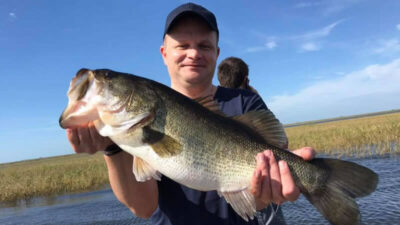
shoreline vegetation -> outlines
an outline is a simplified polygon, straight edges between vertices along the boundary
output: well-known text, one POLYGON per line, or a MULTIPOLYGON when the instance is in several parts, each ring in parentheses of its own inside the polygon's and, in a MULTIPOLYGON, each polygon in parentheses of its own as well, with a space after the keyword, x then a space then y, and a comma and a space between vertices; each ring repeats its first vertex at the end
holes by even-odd
POLYGON ((318 154, 324 154, 336 157, 346 156, 355 157, 361 157, 377 155, 396 154, 400 154, 400 112, 371 116, 359 117, 351 119, 339 120, 321 123, 321 122, 289 127, 285 128, 289 141, 289 149, 296 149, 305 146, 311 146, 316 149, 318 154))
MULTIPOLYGON (((45 197, 99 190, 109 187, 107 169, 101 152, 94 155, 76 154, 1 164, 0 166, 0 203, 12 203, 17 204, 21 201, 26 201, 34 197, 45 197)), ((357 116, 338 118, 285 125, 285 130, 289 139, 289 149, 295 149, 305 146, 311 146, 316 149, 317 153, 334 157, 348 156, 353 157, 359 157, 394 154, 400 154, 400 110, 394 110, 381 113, 367 114, 357 116)))
POLYGON ((102 153, 93 155, 83 154, 76 154, 24 161, 5 164, 0 164, 0 195, 0 203, 13 203, 17 205, 18 201, 25 200, 35 197, 55 196, 62 194, 67 194, 98 190, 103 189, 109 184, 106 165, 103 158, 102 153))

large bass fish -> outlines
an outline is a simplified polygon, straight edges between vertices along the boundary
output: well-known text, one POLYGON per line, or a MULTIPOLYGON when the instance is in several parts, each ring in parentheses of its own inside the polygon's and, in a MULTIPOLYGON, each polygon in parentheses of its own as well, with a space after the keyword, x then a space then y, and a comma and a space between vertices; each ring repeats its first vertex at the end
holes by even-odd
POLYGON ((285 160, 288 164, 296 184, 304 195, 322 214, 331 224, 340 225, 358 224, 360 220, 360 213, 354 198, 368 195, 375 190, 379 176, 369 169, 351 162, 336 159, 318 158, 307 161, 278 146, 283 146, 286 142, 284 131, 279 121, 268 111, 256 111, 231 118, 226 117, 219 112, 207 98, 192 100, 164 85, 151 80, 136 76, 104 69, 100 70, 81 69, 72 80, 68 92, 69 104, 60 117, 60 125, 64 128, 79 127, 93 120, 100 135, 109 137, 126 152, 134 155, 134 175, 139 182, 151 179, 160 179, 160 173, 188 187, 203 191, 217 190, 243 219, 253 218, 256 211, 256 206, 254 198, 250 191, 250 182, 256 166, 256 154, 266 149, 271 149, 277 160, 285 160))

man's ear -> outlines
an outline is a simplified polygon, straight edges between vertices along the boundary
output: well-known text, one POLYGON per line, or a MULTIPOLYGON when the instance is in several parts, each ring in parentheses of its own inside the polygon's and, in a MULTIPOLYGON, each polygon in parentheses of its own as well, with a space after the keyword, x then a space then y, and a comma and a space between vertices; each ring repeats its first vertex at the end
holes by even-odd
POLYGON ((217 59, 220 53, 220 49, 221 48, 217 47, 217 59))
POLYGON ((164 44, 162 46, 161 44, 160 51, 161 55, 163 59, 164 64, 167 65, 166 60, 166 48, 164 44))

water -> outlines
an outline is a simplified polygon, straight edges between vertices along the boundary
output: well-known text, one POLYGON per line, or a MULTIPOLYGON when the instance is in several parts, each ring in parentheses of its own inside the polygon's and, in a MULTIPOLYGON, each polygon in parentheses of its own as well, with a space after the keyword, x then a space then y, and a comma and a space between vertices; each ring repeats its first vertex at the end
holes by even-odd
POLYGON ((21 206, 11 207, 5 207, 0 209, 0 225, 23 225, 27 224, 38 225, 80 225, 99 224, 97 225, 116 224, 121 225, 128 224, 143 225, 148 223, 144 220, 134 217, 132 213, 116 199, 111 190, 106 190, 82 194, 70 195, 47 199, 37 199, 21 206))
MULTIPOLYGON (((110 190, 94 192, 40 199, 36 199, 29 202, 22 202, 16 206, 0 206, 0 224, 5 225, 18 225, 22 224, 43 225, 67 225, 111 224, 122 225, 126 224, 143 225, 148 225, 147 221, 134 217, 132 213, 118 201, 110 190)), ((362 224, 368 225, 395 224, 400 224, 400 157, 392 158, 386 157, 384 158, 374 158, 351 160, 356 162, 372 169, 379 174, 380 180, 377 190, 369 196, 357 200, 362 216, 362 224)), ((328 225, 328 224, 319 213, 304 197, 300 197, 300 199, 294 203, 286 203, 282 205, 287 224, 328 225)))
MULTIPOLYGON (((380 175, 377 190, 370 195, 356 200, 358 204, 361 212, 362 224, 367 225, 391 225, 400 224, 400 159, 398 156, 394 158, 385 157, 383 158, 373 158, 350 160, 370 168, 380 175)), ((330 225, 313 206, 302 196, 295 203, 286 203, 282 205, 287 224, 330 225)))

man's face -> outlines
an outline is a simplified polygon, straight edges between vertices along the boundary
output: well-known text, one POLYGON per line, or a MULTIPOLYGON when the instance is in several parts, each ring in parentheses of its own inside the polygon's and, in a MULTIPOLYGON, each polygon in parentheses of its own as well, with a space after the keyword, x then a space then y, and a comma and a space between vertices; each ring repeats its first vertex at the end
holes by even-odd
POLYGON ((198 18, 192 17, 187 17, 177 22, 169 33, 165 35, 164 43, 160 50, 165 64, 168 68, 168 70, 171 80, 173 86, 188 87, 199 85, 211 85, 212 79, 214 72, 217 58, 219 54, 219 49, 217 45, 217 34, 209 28, 205 22, 198 18))

